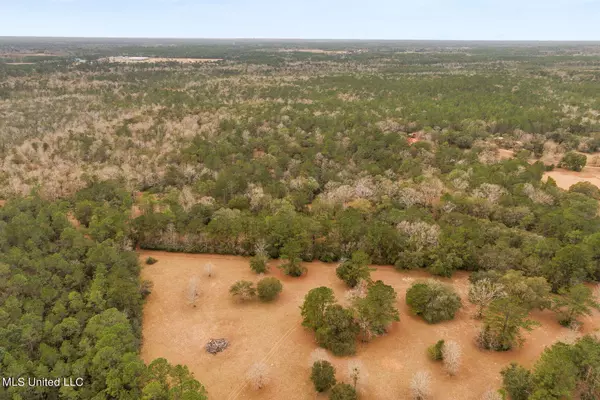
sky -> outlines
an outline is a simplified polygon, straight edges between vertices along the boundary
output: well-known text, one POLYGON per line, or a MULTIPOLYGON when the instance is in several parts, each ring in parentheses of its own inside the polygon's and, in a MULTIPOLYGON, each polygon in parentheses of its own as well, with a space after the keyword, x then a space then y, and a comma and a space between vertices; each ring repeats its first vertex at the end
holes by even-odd
POLYGON ((600 0, 172 0, 0 0, 0 36, 132 37, 183 38, 278 38, 333 39, 405 39, 428 40, 600 40, 600 0))

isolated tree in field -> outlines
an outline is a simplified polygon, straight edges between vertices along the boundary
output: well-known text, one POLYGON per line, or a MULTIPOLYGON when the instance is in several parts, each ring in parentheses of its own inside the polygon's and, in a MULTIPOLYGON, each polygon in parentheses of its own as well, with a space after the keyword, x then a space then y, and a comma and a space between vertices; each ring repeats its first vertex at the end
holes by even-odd
POLYGON ((532 391, 532 376, 530 371, 523 367, 515 363, 511 363, 508 367, 504 368, 501 372, 503 380, 503 388, 510 396, 511 400, 527 400, 532 391))
POLYGON ((337 267, 336 272, 337 277, 344 281, 351 288, 355 287, 361 279, 363 280, 370 281, 370 273, 371 269, 369 268, 370 258, 365 252, 361 251, 353 252, 351 259, 343 262, 337 267))
POLYGON ((494 300, 484 314, 484 324, 482 332, 479 334, 478 341, 481 347, 499 351, 505 351, 522 344, 523 340, 521 329, 531 330, 537 323, 527 319, 528 311, 520 302, 509 297, 494 300))
POLYGON ((333 388, 329 396, 329 400, 358 400, 358 395, 355 389, 351 385, 344 383, 337 383, 333 388))
POLYGON ((586 315, 591 315, 593 309, 600 310, 600 304, 595 297, 592 290, 583 284, 579 284, 566 289, 559 290, 559 295, 554 300, 553 308, 558 315, 560 324, 566 326, 576 322, 579 317, 586 315))
POLYGON ((411 380, 410 385, 411 395, 413 400, 426 400, 430 398, 431 394, 431 375, 426 371, 417 371, 413 376, 411 380))
POLYGON ((422 283, 413 284, 406 294, 406 302, 413 313, 422 317, 429 323, 435 323, 453 319, 456 312, 462 305, 461 300, 452 287, 433 280, 422 283))
POLYGON ((204 271, 207 277, 213 277, 214 273, 214 265, 210 262, 209 262, 204 265, 204 271))
POLYGON ((391 286, 385 285, 382 281, 378 281, 372 285, 368 289, 366 297, 355 301, 355 308, 357 313, 359 324, 363 329, 363 334, 367 339, 373 335, 380 335, 386 332, 387 327, 394 321, 399 321, 399 314, 396 305, 397 296, 395 291, 391 286))
POLYGON ((481 318, 486 307, 495 299, 505 296, 504 285, 494 282, 487 278, 485 278, 471 283, 468 296, 470 302, 478 306, 477 309, 476 318, 481 318))
POLYGON ((247 378, 251 385, 255 390, 259 390, 267 386, 270 380, 269 373, 269 369, 267 365, 261 362, 252 365, 247 374, 247 378))
POLYGON ((324 325, 325 313, 327 307, 335 303, 335 299, 333 291, 329 288, 325 287, 318 287, 320 288, 311 289, 305 297, 303 305, 301 307, 301 314, 303 318, 302 325, 315 331, 324 325))
POLYGON ((346 309, 339 305, 335 304, 327 307, 324 316, 323 324, 316 330, 316 338, 319 345, 332 351, 333 354, 340 356, 351 355, 355 353, 356 347, 356 339, 359 329, 350 310, 346 309))
POLYGON ((199 286, 198 279, 197 277, 193 277, 189 280, 186 295, 188 303, 194 307, 196 307, 196 302, 199 296, 199 286))
POLYGON ((431 360, 435 361, 439 361, 443 359, 443 348, 445 343, 444 339, 440 340, 434 344, 428 347, 427 352, 431 360))
POLYGON ((442 349, 442 358, 444 367, 448 374, 453 375, 457 374, 462 362, 462 349, 460 345, 456 342, 452 340, 449 340, 444 342, 442 349))
POLYGON ((311 379, 317 392, 323 392, 328 390, 336 384, 335 369, 331 363, 327 361, 317 361, 312 365, 311 379))
POLYGON ((574 171, 580 171, 586 166, 587 162, 587 158, 585 155, 570 151, 566 153, 562 159, 559 164, 560 167, 574 171))
POLYGON ((256 289, 251 281, 247 281, 241 280, 233 284, 230 288, 230 293, 233 297, 238 298, 243 301, 250 300, 256 296, 256 289))
POLYGON ((259 299, 264 302, 268 302, 274 300, 281 292, 283 287, 280 281, 273 277, 266 277, 259 281, 257 285, 257 290, 259 299))
POLYGON ((267 264, 269 259, 268 254, 266 251, 266 243, 263 241, 261 241, 256 244, 255 249, 255 254, 250 260, 250 267, 255 273, 259 274, 263 273, 267 273, 269 269, 267 264))

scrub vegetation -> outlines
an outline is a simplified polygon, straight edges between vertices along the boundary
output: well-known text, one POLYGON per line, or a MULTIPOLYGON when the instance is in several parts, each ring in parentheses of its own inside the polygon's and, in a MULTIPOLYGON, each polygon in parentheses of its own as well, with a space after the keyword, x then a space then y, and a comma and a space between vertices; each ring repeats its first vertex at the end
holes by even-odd
MULTIPOLYGON (((1 388, 0 393, 17 398, 205 399, 208 392, 183 365, 172 365, 161 358, 144 365, 139 356, 144 301, 157 289, 140 278, 140 268, 162 268, 160 256, 148 257, 142 267, 134 249, 244 256, 256 280, 238 278, 222 288, 218 265, 204 263, 181 290, 190 306, 188 312, 202 312, 204 300, 218 290, 238 300, 236 308, 263 306, 268 313, 290 296, 300 299, 302 325, 318 345, 338 356, 346 356, 390 333, 401 318, 398 308, 405 299, 411 313, 430 324, 448 324, 467 307, 480 332, 471 339, 481 348, 481 357, 497 351, 516 351, 527 344, 526 333, 539 326, 533 313, 556 313, 556 322, 578 332, 600 306, 592 285, 600 279, 599 189, 593 184, 600 174, 600 46, 596 44, 516 43, 354 42, 160 41, 83 39, 58 43, 36 38, 0 41, 0 278, 0 371, 11 376, 84 376, 85 387, 1 388), (343 300, 324 284, 304 293, 293 293, 294 280, 300 282, 320 266, 312 261, 337 263, 336 274, 349 293, 343 300), (402 294, 383 281, 371 279, 372 265, 389 265, 400 271, 423 269, 436 279, 418 281, 402 294), (445 280, 461 270, 470 272, 468 292, 458 292, 445 280), (567 191, 548 172, 576 175, 581 179, 567 191), (119 62, 122 55, 148 57, 144 62, 119 62)), ((513 364, 502 371, 504 393, 515 399, 599 398, 600 344, 595 336, 549 346, 532 369, 513 364)), ((365 397, 369 384, 336 380, 334 365, 321 361, 310 366, 314 389, 340 399, 365 397)), ((465 369, 464 346, 443 337, 429 352, 456 381, 465 369)), ((405 393, 394 393, 393 397, 431 398, 432 374, 416 369, 405 393)), ((273 372, 257 359, 246 376, 258 393, 270 390, 273 372)), ((475 394, 494 399, 496 390, 475 394)))

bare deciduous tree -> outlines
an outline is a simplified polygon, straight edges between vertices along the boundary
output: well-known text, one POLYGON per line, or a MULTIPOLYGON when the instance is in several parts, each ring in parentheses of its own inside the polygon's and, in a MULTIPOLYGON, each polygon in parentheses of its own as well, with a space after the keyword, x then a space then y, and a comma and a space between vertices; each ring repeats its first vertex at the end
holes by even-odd
POLYGON ((192 277, 189 282, 186 294, 187 299, 189 304, 193 306, 194 307, 196 307, 196 301, 199 295, 199 287, 198 278, 196 277, 192 277))
POLYGON ((429 398, 431 394, 431 376, 429 372, 425 371, 417 371, 413 376, 411 380, 410 385, 411 395, 413 400, 425 400, 429 398))
POLYGON ((450 340, 444 342, 444 345, 442 349, 443 362, 445 370, 451 375, 456 375, 461 365, 462 359, 462 348, 457 342, 450 340))
POLYGON ((265 387, 269 382, 268 366, 262 362, 260 363, 255 363, 250 369, 247 374, 247 378, 252 386, 255 390, 259 390, 265 387))
POLYGON ((359 360, 352 360, 348 362, 347 369, 347 373, 349 381, 353 384, 354 388, 357 390, 365 386, 367 382, 368 377, 368 373, 363 363, 359 360))
POLYGON ((353 304, 356 300, 361 299, 366 297, 368 290, 368 283, 365 279, 360 279, 355 287, 350 289, 346 292, 345 297, 349 304, 353 304))
POLYGON ((476 316, 478 319, 482 317, 484 309, 495 299, 505 296, 504 286, 501 284, 493 282, 489 278, 484 278, 470 285, 468 298, 470 302, 478 306, 476 316))
POLYGON ((214 265, 210 262, 209 262, 204 265, 204 271, 208 278, 209 277, 213 277, 214 273, 214 265))

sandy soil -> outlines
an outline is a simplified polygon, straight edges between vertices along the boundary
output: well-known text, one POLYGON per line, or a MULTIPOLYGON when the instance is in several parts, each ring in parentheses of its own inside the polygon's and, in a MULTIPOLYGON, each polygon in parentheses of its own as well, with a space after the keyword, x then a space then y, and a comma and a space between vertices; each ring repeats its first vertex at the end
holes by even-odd
POLYGON ((505 149, 498 149, 498 155, 501 160, 508 159, 510 159, 514 157, 514 152, 513 150, 505 149))
MULTIPOLYGON (((344 299, 345 287, 335 276, 335 266, 318 262, 308 264, 308 274, 300 278, 285 277, 274 267, 270 273, 283 281, 284 288, 280 298, 272 304, 253 303, 237 304, 228 295, 229 286, 239 279, 258 281, 248 267, 248 260, 241 257, 212 255, 198 255, 144 251, 139 254, 142 260, 151 255, 159 260, 156 264, 143 267, 142 277, 154 281, 154 289, 144 308, 142 357, 147 362, 158 357, 165 357, 172 363, 186 364, 207 388, 212 399, 326 399, 326 395, 316 395, 309 378, 310 353, 317 348, 313 334, 301 327, 300 306, 306 293, 315 286, 331 286, 340 301, 344 299), (244 377, 254 362, 264 362, 270 367, 271 381, 268 387, 257 392, 250 388, 244 377), (185 292, 192 276, 198 276, 201 283, 201 293, 196 309, 186 303, 185 292), (231 344, 224 352, 214 356, 205 352, 203 347, 209 338, 227 338, 231 344), (203 265, 208 262, 214 263, 215 276, 210 278, 203 276, 203 265)), ((432 325, 410 315, 404 300, 406 289, 417 279, 429 277, 426 273, 419 271, 400 273, 389 267, 378 267, 372 276, 393 286, 397 292, 401 321, 393 325, 388 335, 360 345, 356 356, 343 358, 330 356, 337 369, 338 381, 347 380, 347 364, 349 360, 361 360, 368 373, 367 382, 360 389, 363 399, 409 399, 409 382, 414 372, 423 369, 430 371, 433 379, 433 399, 462 400, 478 399, 486 390, 499 388, 501 384, 499 371, 513 360, 530 367, 545 347, 570 334, 569 330, 560 326, 550 312, 535 312, 532 316, 543 324, 527 335, 525 346, 520 349, 502 353, 480 351, 473 342, 481 322, 471 319, 475 309, 466 301, 468 282, 466 273, 459 273, 451 280, 466 304, 453 321, 432 325), (444 373, 441 364, 430 361, 426 355, 426 348, 441 338, 457 340, 463 346, 463 367, 457 376, 451 377, 444 373)), ((585 320, 584 333, 600 329, 600 313, 585 320)))
POLYGON ((600 188, 600 167, 586 167, 580 172, 578 172, 561 169, 557 169, 545 173, 543 180, 547 180, 547 177, 552 177, 556 182, 558 186, 566 190, 570 189, 570 186, 577 183, 586 181, 591 183, 600 188))

